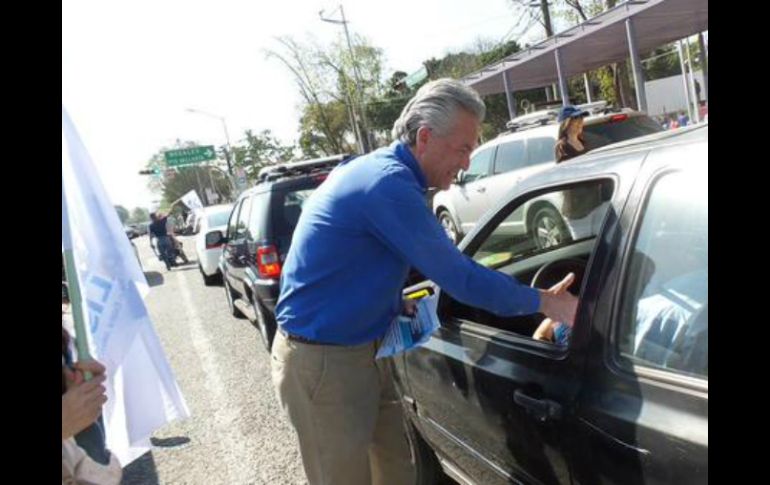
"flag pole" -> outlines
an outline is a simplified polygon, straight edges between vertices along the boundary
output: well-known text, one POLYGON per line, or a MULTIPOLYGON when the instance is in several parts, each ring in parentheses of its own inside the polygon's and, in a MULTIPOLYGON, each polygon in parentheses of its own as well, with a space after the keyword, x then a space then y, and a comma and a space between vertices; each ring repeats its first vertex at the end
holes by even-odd
MULTIPOLYGON (((70 302, 75 330, 75 335, 76 347, 79 361, 93 360, 89 350, 82 305, 81 293, 74 260, 72 240, 70 229, 70 223, 64 184, 62 179, 62 235, 65 275, 68 284, 68 288, 70 295, 70 302)), ((86 372, 86 380, 91 378, 90 372, 86 372)))

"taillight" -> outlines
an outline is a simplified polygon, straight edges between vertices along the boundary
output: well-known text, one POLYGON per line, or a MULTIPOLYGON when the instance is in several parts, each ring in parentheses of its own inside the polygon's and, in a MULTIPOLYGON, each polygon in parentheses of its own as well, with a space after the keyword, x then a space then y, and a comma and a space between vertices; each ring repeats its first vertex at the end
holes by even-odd
POLYGON ((609 122, 613 123, 614 122, 619 122, 624 121, 628 119, 628 115, 626 114, 618 114, 610 117, 609 122))
POLYGON ((281 273, 280 256, 274 245, 258 247, 257 251, 256 260, 259 276, 267 278, 278 278, 281 273))

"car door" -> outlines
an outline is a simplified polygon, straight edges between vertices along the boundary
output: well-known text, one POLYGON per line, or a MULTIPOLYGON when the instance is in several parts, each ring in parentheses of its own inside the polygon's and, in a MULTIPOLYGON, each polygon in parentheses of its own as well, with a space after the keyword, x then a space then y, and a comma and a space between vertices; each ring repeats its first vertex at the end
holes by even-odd
POLYGON ((452 200, 460 225, 460 229, 463 234, 469 233, 483 214, 489 207, 489 198, 487 194, 488 180, 492 168, 492 164, 497 146, 492 146, 478 151, 471 158, 468 171, 464 172, 460 184, 453 187, 453 195, 452 200))
POLYGON ((699 484, 708 482, 708 181, 707 148, 705 144, 674 147, 651 154, 638 178, 632 196, 621 217, 613 246, 620 248, 616 254, 608 254, 605 263, 604 285, 598 291, 585 384, 580 397, 573 462, 576 484, 699 484))
MULTIPOLYGON (((464 304, 441 291, 438 311, 442 326, 424 346, 406 353, 403 366, 408 377, 408 402, 413 403, 419 431, 439 455, 477 483, 492 484, 528 483, 539 484, 570 484, 570 472, 565 453, 585 355, 583 344, 590 326, 581 308, 568 346, 532 339, 533 335, 543 322, 543 316, 502 317, 464 304)), ((516 198, 489 221, 463 249, 478 263, 516 277, 525 284, 549 287, 572 270, 580 277, 591 270, 590 261, 597 241, 596 237, 542 249, 530 236, 513 235, 504 229, 508 220, 518 215, 524 204, 535 203, 554 194, 590 185, 604 187, 602 193, 611 198, 613 183, 608 177, 582 182, 579 186, 562 186, 531 192, 516 198)), ((609 213, 608 203, 601 207, 604 216, 609 213)), ((581 287, 577 282, 571 290, 578 294, 581 287)))
POLYGON ((223 251, 223 255, 227 268, 226 275, 229 284, 232 288, 240 293, 243 293, 243 280, 247 264, 248 252, 247 240, 248 232, 248 222, 250 215, 251 204, 253 195, 245 196, 233 212, 228 227, 228 241, 223 251))

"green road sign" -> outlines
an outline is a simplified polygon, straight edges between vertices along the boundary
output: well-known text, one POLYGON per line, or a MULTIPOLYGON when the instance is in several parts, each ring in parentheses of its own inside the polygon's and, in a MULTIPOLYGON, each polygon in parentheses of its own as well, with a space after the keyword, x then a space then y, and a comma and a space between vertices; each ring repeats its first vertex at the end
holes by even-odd
POLYGON ((213 146, 197 146, 199 147, 194 147, 176 150, 172 150, 164 152, 164 156, 168 167, 174 167, 196 164, 208 160, 214 160, 216 157, 216 153, 213 146))

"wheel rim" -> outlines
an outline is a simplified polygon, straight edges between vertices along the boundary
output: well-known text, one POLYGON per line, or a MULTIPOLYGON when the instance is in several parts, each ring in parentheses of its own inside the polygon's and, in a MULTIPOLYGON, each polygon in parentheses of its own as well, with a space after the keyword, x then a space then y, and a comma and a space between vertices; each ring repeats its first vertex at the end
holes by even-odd
POLYGON ((457 234, 453 223, 449 217, 446 213, 441 215, 440 220, 441 224, 445 231, 447 235, 453 242, 457 242, 457 234))
POLYGON ((538 245, 542 248, 548 248, 558 245, 562 242, 563 238, 562 232, 556 220, 550 215, 546 215, 541 218, 538 221, 535 228, 538 245))

